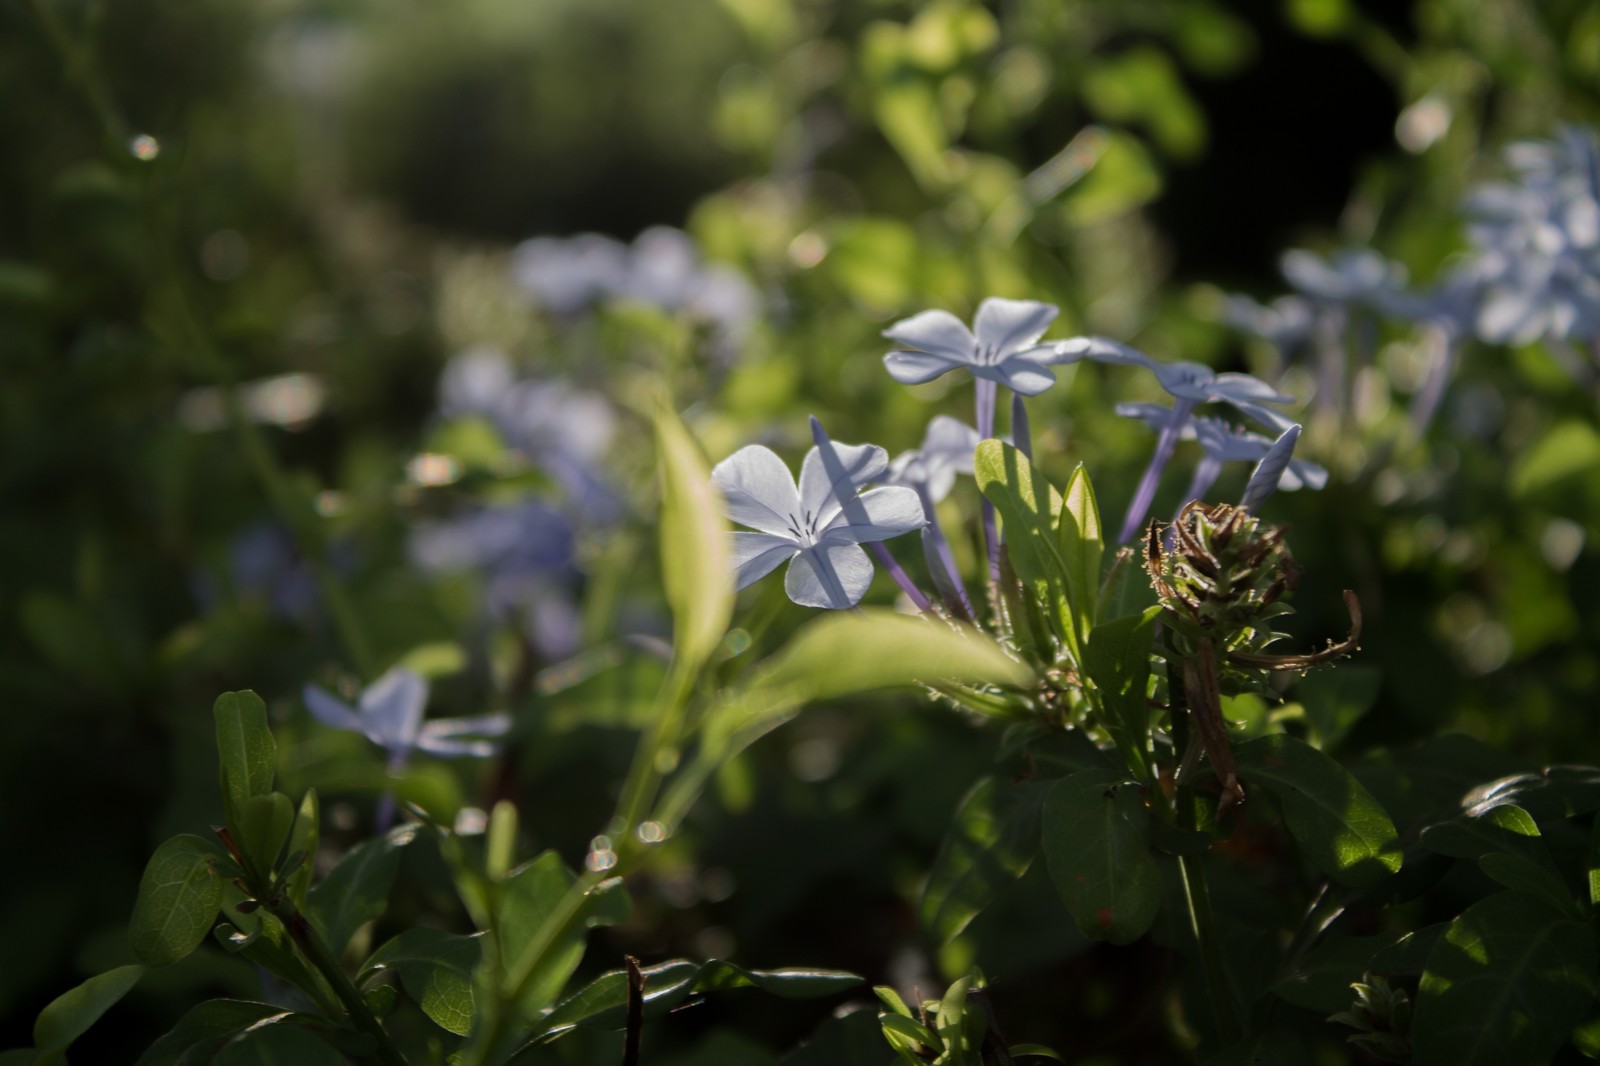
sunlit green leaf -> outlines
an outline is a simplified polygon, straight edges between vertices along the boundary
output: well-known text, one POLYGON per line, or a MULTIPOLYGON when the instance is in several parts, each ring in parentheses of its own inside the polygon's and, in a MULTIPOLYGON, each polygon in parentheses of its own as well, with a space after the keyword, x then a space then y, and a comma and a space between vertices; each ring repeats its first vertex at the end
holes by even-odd
POLYGON ((406 930, 384 944, 363 963, 357 982, 362 984, 384 969, 395 969, 406 992, 436 1024, 454 1034, 465 1035, 471 1030, 474 1016, 473 972, 482 954, 480 935, 462 936, 436 929, 421 927, 406 930))
POLYGON ((1068 601, 1068 575, 1057 535, 1057 519, 1065 505, 1060 495, 1017 449, 996 439, 980 442, 975 454, 975 476, 980 489, 994 505, 1002 521, 1010 563, 1025 586, 1037 597, 1058 637, 1076 648, 1077 630, 1068 601))
POLYGON ((1546 1062, 1590 1009, 1594 995, 1597 960, 1593 928, 1586 922, 1573 921, 1539 899, 1515 892, 1503 892, 1480 901, 1458 916, 1433 948, 1421 980, 1411 1032, 1417 1064, 1446 1063, 1456 1066, 1546 1062))
POLYGON ((1089 938, 1123 945, 1141 937, 1154 921, 1161 902, 1161 874, 1148 845, 1150 817, 1137 784, 1114 772, 1089 770, 1073 774, 1056 783, 1045 802, 1042 825, 1043 848, 1052 877, 1080 931, 1089 938))
POLYGON ((1101 574, 1104 546, 1099 510, 1093 488, 1084 465, 1080 463, 1069 479, 1063 497, 1063 505, 1058 517, 1059 550, 1065 566, 1066 589, 1080 644, 1086 641, 1097 620, 1096 614, 1101 582, 1101 574))
POLYGON ((655 425, 662 484, 661 542, 663 583, 674 620, 674 650, 681 668, 694 675, 720 644, 731 616, 734 592, 729 527, 700 450, 675 414, 664 407, 656 414, 655 425))
POLYGON ((128 931, 134 956, 148 966, 163 966, 187 956, 202 941, 216 919, 222 898, 224 883, 217 870, 222 856, 217 846, 200 837, 186 834, 170 838, 155 851, 144 870, 128 931))
POLYGON ((1331 878, 1355 887, 1368 887, 1400 869, 1402 857, 1398 836, 1389 815, 1364 787, 1338 763, 1311 746, 1286 734, 1273 734, 1240 744, 1235 753, 1242 782, 1269 790, 1282 804, 1287 825, 1308 860, 1331 878))

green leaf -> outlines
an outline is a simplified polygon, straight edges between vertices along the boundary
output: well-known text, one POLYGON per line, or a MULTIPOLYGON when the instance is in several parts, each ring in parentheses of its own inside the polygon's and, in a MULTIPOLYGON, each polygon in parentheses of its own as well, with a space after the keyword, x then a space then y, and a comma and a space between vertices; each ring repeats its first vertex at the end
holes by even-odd
POLYGON ((1305 709, 1306 715, 1323 749, 1334 748, 1375 703, 1381 681, 1381 672, 1375 667, 1345 664, 1338 669, 1313 672, 1298 682, 1293 693, 1305 709))
POLYGON ((1029 1043, 1012 1045, 1007 1049, 1009 1054, 1014 1058, 1029 1056, 1047 1058, 1064 1063, 1068 1062, 1061 1054, 1044 1045, 1029 1043))
POLYGON ((1088 226, 1127 214, 1159 196, 1164 184, 1161 172, 1140 139, 1122 130, 1105 130, 1094 126, 1104 134, 1096 142, 1097 152, 1093 157, 1090 168, 1082 179, 1071 185, 1060 199, 1059 214, 1069 225, 1088 226))
POLYGON ((1275 1029, 1248 1038, 1203 1061, 1205 1066, 1300 1066, 1313 1061, 1301 1033, 1288 1029, 1275 1029))
POLYGON ((1065 507, 1061 496, 1016 448, 997 440, 986 440, 979 443, 975 455, 975 475, 980 490, 992 501, 1002 520, 1010 562, 1026 588, 1033 593, 1044 607, 1057 636, 1076 650, 1077 629, 1068 600, 1068 574, 1058 543, 1056 517, 1065 507))
POLYGON ((236 1034, 269 1018, 286 1017, 291 1013, 278 1006, 241 1000, 217 999, 200 1003, 185 1013, 174 1028, 161 1037, 144 1052, 136 1062, 136 1066, 178 1066, 182 1062, 212 1062, 212 1054, 236 1034))
POLYGON ((253 691, 223 693, 215 702, 213 710, 221 776, 221 789, 229 826, 238 830, 246 801, 255 796, 264 796, 271 793, 276 764, 276 745, 268 726, 265 704, 253 691))
POLYGON ((1149 848, 1149 817, 1138 785, 1113 772, 1090 770, 1073 774, 1055 783, 1044 805, 1042 824, 1043 848, 1051 875, 1083 935, 1090 939, 1125 945, 1142 936, 1154 921, 1162 898, 1160 869, 1149 848))
POLYGON ((920 917, 922 926, 941 946, 955 938, 1000 891, 1025 873, 1039 849, 1041 811, 1051 783, 1030 781, 1014 784, 986 775, 964 796, 930 872, 921 898, 920 917))
POLYGON ((1282 804, 1287 825, 1309 861, 1328 876, 1351 887, 1370 887, 1401 868, 1402 853, 1395 827, 1382 806, 1348 771, 1320 751, 1284 733, 1254 739, 1238 746, 1235 753, 1243 782, 1269 790, 1282 804))
MULTIPOLYGON (((562 862, 558 853, 552 850, 544 852, 512 872, 505 880, 496 919, 496 930, 508 973, 517 974, 532 961, 524 956, 536 948, 536 940, 578 878, 562 862)), ((585 942, 583 926, 574 926, 563 939, 549 945, 542 956, 540 968, 535 978, 529 981, 520 1007, 526 1017, 531 1018, 555 1000, 582 958, 585 942)))
POLYGON ((1100 703, 1105 712, 1104 725, 1131 771, 1142 781, 1150 778, 1148 747, 1150 712, 1148 689, 1150 670, 1150 654, 1161 609, 1154 606, 1143 613, 1113 620, 1095 627, 1084 649, 1083 664, 1100 695, 1100 703))
POLYGON ((274 870, 286 844, 295 819, 295 809, 289 797, 281 792, 273 791, 266 795, 249 797, 242 807, 236 843, 255 870, 264 876, 274 870))
POLYGON ((1068 480, 1058 523, 1059 548, 1066 572, 1066 589, 1080 645, 1087 641, 1096 621, 1097 603, 1101 585, 1101 573, 1104 545, 1099 511, 1093 488, 1084 466, 1081 462, 1068 480))
POLYGON ((946 680, 1026 686, 1033 675, 985 634, 886 610, 864 610, 857 612, 831 612, 804 625, 782 649, 759 667, 750 691, 754 703, 798 704, 883 688, 946 680))
POLYGON ((1572 918, 1581 918, 1582 914, 1564 880, 1555 872, 1526 857, 1505 852, 1495 852, 1481 857, 1477 862, 1486 875, 1504 887, 1538 897, 1572 918))
POLYGON ((944 1042, 938 1033, 914 1020, 896 1013, 881 1012, 879 1020, 886 1038, 893 1047, 910 1052, 918 1057, 918 1061, 926 1061, 922 1057, 922 1049, 926 1048, 936 1053, 944 1051, 944 1042))
POLYGON ((347 1066, 349 1059, 308 1026, 297 1024, 287 1019, 259 1024, 244 1031, 220 1049, 210 1061, 211 1066, 347 1066))
POLYGON ((1371 969, 1374 956, 1395 943, 1393 934, 1367 937, 1329 936, 1288 967, 1273 987, 1273 991, 1281 998, 1294 1005, 1326 1015, 1346 1009, 1352 1000, 1351 985, 1371 969))
POLYGON ((128 934, 135 958, 148 966, 162 966, 183 958, 199 945, 216 919, 225 886, 216 869, 223 857, 217 847, 201 837, 185 834, 166 840, 151 857, 142 876, 128 934))
POLYGON ((731 617, 734 595, 729 526, 703 456, 678 417, 663 405, 655 420, 662 484, 661 542, 663 584, 674 621, 675 653, 682 668, 692 677, 718 648, 731 617))
POLYGON ((392 828, 385 836, 365 841, 346 854, 323 881, 310 891, 307 902, 307 913, 335 955, 342 954, 350 939, 361 925, 379 918, 387 908, 390 890, 400 862, 400 849, 412 842, 417 832, 416 823, 392 828))
POLYGON ((286 891, 289 898, 299 910, 305 908, 320 838, 320 810, 316 789, 310 788, 306 792, 298 809, 287 850, 289 856, 302 855, 301 863, 288 874, 286 891))
POLYGON ((363 963, 356 983, 364 984, 379 972, 388 969, 396 971, 406 992, 437 1025, 458 1036, 470 1033, 474 1017, 473 973, 482 955, 481 934, 462 936, 431 928, 413 928, 403 932, 384 944, 363 963))
POLYGON ((1421 979, 1411 1033, 1417 1064, 1446 1063, 1456 1066, 1547 1061, 1590 1010, 1597 959, 1593 930, 1587 922, 1572 921, 1537 899, 1511 891, 1484 898, 1457 917, 1433 948, 1421 979))
POLYGON ((1525 498, 1562 487, 1571 480, 1590 475, 1600 467, 1600 434, 1587 419, 1567 419, 1552 426, 1517 462, 1510 478, 1510 490, 1515 497, 1525 498))
POLYGON ((1448 928, 1448 923, 1441 922, 1423 927, 1401 937, 1392 944, 1375 955, 1369 968, 1374 973, 1392 976, 1420 976, 1435 944, 1448 928))
POLYGON ((133 988, 145 972, 145 966, 127 965, 94 976, 56 998, 41 1010, 34 1024, 33 1033, 34 1048, 41 1057, 62 1052, 133 988))
POLYGON ((304 992, 314 1003, 329 1004, 334 1002, 332 990, 322 976, 297 952, 282 921, 263 909, 250 914, 238 916, 239 926, 226 922, 219 923, 213 931, 213 937, 227 952, 236 953, 304 992))

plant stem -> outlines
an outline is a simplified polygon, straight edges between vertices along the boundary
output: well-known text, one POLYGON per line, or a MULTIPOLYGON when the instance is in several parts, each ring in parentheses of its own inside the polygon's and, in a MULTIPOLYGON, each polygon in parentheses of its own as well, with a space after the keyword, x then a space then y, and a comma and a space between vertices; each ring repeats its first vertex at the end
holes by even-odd
MULTIPOLYGON (((1243 1037, 1235 1012, 1232 989, 1216 937, 1207 881, 1201 855, 1180 855, 1180 868, 1192 929, 1200 950, 1206 975, 1206 984, 1221 1048, 1228 1048, 1243 1037)), ((1190 799, 1187 788, 1178 791, 1180 802, 1190 799)), ((1193 828, 1192 809, 1189 824, 1183 828, 1193 828)))
POLYGON ((284 897, 273 909, 275 914, 284 924, 300 951, 325 979, 356 1027, 373 1038, 376 1044, 376 1058, 389 1066, 406 1066, 406 1062, 343 968, 309 922, 288 899, 284 897))

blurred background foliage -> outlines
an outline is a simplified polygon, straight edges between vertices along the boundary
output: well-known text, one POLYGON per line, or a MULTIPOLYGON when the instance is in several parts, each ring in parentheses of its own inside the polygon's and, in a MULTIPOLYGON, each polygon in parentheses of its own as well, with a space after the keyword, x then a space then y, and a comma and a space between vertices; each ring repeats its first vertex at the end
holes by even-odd
MULTIPOLYGON (((445 817, 513 797, 537 843, 577 856, 608 811, 661 669, 653 643, 666 629, 655 567, 653 458, 637 407, 667 388, 714 460, 753 440, 797 457, 813 413, 840 439, 912 447, 949 387, 897 387, 880 366, 887 323, 930 306, 965 316, 987 294, 1047 300, 1063 308, 1054 336, 1101 332, 1158 356, 1265 374, 1305 399, 1316 381, 1224 322, 1224 294, 1277 297, 1283 250, 1375 246, 1425 284, 1464 246, 1460 205, 1473 185, 1504 175, 1503 145, 1600 119, 1600 9, 1563 0, 1138 0, 673 0, 256 1, 3 0, 0 10, 0 303, 0 780, 10 825, 1 940, 17 964, 0 969, 5 1045, 24 1043, 32 1015, 62 987, 125 958, 122 932, 145 855, 163 836, 215 820, 209 706, 220 690, 254 687, 274 709, 289 790, 315 785, 352 841, 385 784, 380 760, 359 738, 316 730, 297 697, 308 680, 346 691, 402 660, 434 679, 433 713, 515 712, 514 742, 492 766, 416 765, 400 794, 445 817), (480 396, 519 384, 534 423, 496 426, 480 396), (471 524, 516 511, 499 534, 471 524)), ((1408 328, 1384 322, 1342 415, 1310 420, 1302 452, 1334 471, 1328 489, 1274 500, 1308 575, 1298 600, 1301 643, 1342 631, 1338 589, 1355 587, 1368 613, 1347 757, 1461 730, 1530 760, 1600 760, 1593 724, 1600 638, 1600 446, 1593 388, 1576 385, 1543 346, 1468 345, 1437 420, 1421 441, 1402 431, 1422 344, 1408 328)), ((1165 962, 1158 949, 1086 950, 1037 875, 940 954, 917 931, 914 897, 960 795, 995 763, 998 735, 910 698, 818 708, 735 763, 636 893, 636 919, 604 934, 591 966, 613 967, 623 951, 842 967, 930 994, 974 961, 988 969, 1008 1033, 1109 1062, 1167 1062, 1174 1050, 1121 1009, 1165 962)), ((1151 442, 1113 403, 1154 397, 1143 380, 1085 363, 1032 405, 1036 454, 1055 481, 1086 461, 1108 516, 1125 506, 1151 442)), ((768 1062, 822 1021, 815 1007, 729 1000, 668 1022, 660 1062, 768 1062)), ((153 976, 103 1029, 154 1036, 203 988, 249 995, 255 978, 214 951, 207 965, 153 976)), ((803 616, 770 581, 746 594, 726 672, 775 647, 803 616)), ((91 1035, 79 1044, 87 1062, 129 1057, 91 1035)), ((414 857, 411 884, 444 886, 443 874, 414 857)), ((398 916, 439 903, 398 897, 398 916)), ((971 519, 971 493, 945 505, 971 519)))

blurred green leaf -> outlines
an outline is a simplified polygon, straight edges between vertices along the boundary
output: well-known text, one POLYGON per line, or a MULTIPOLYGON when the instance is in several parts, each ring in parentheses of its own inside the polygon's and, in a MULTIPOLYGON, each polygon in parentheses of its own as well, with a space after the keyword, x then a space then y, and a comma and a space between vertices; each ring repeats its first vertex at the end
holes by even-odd
POLYGON ((322 882, 313 887, 308 897, 307 913, 335 955, 341 954, 360 925, 379 919, 387 908, 391 886, 400 864, 400 850, 415 840, 418 826, 414 823, 393 828, 384 836, 362 842, 345 855, 322 882))
POLYGON ((1421 979, 1411 1031, 1416 1062, 1461 1065, 1546 1062, 1592 1007, 1597 961, 1593 928, 1586 922, 1573 921, 1539 899, 1515 892, 1503 892, 1479 901, 1456 918, 1434 946, 1421 979))
POLYGON ((1588 421, 1570 419, 1557 423, 1544 433, 1517 461, 1510 474, 1510 488, 1513 495, 1523 499, 1561 487, 1572 479, 1591 474, 1600 468, 1600 432, 1588 421))
POLYGON ((922 895, 919 914, 922 926, 941 946, 960 934, 970 921, 1006 887, 1025 873, 1039 850, 1041 810, 1051 782, 1027 781, 1013 784, 992 776, 984 776, 963 798, 930 870, 922 895))
POLYGON ((708 465, 678 416, 663 406, 656 414, 655 424, 662 485, 661 542, 663 583, 674 620, 674 645, 679 667, 689 677, 694 677, 720 644, 731 616, 734 593, 729 524, 722 512, 722 503, 712 484, 708 465))
POLYGON ((1161 873, 1148 845, 1150 816, 1144 805, 1139 785, 1114 772, 1090 770, 1074 773, 1055 784, 1044 804, 1042 826, 1043 848, 1051 875, 1081 933, 1089 939, 1127 945, 1142 936, 1154 921, 1161 903, 1161 873))
POLYGON ((1285 8, 1290 22, 1300 31, 1311 36, 1334 36, 1346 30, 1353 22, 1353 14, 1347 0, 1285 0, 1285 8))
POLYGON ((1396 829, 1382 806, 1348 771, 1320 751, 1286 734, 1273 734, 1240 744, 1235 752, 1242 781, 1268 789, 1282 804, 1288 828, 1313 865, 1340 883, 1367 888, 1400 869, 1402 856, 1396 829))
MULTIPOLYGON (((514 871, 505 879, 496 913, 496 934, 507 972, 518 975, 533 963, 532 952, 537 948, 540 936, 577 879, 554 851, 545 851, 514 871)), ((572 923, 563 938, 549 944, 540 956, 537 974, 527 983, 519 1009, 530 1022, 557 998, 583 957, 585 945, 585 925, 608 924, 627 918, 628 895, 615 880, 598 886, 582 904, 587 923, 572 923)))
POLYGON ((230 827, 238 828, 241 824, 246 804, 250 797, 270 795, 276 768, 276 745, 267 722, 265 703, 252 691, 227 692, 218 697, 213 708, 223 799, 230 827))
POLYGON ((135 957, 148 966, 162 966, 183 958, 197 947, 216 920, 225 885, 216 868, 223 857, 217 847, 201 837, 186 834, 172 837, 155 850, 144 871, 129 928, 130 943, 135 957))
POLYGON ((1207 135, 1205 115, 1185 87, 1175 64, 1165 53, 1152 46, 1136 46, 1120 54, 1094 61, 1086 71, 1083 86, 1085 101, 1103 118, 1121 124, 1142 123, 1167 154, 1180 159, 1194 158, 1204 147, 1207 135))
POLYGON ((133 988, 145 972, 145 966, 127 965, 94 976, 53 1000, 39 1012, 33 1028, 33 1043, 41 1061, 65 1061, 64 1050, 133 988))
POLYGON ((1161 174, 1143 145, 1132 135, 1120 130, 1107 130, 1091 168, 1077 181, 1065 190, 1059 202, 1061 215, 1069 225, 1086 226, 1126 214, 1153 200, 1161 194, 1164 184, 1161 174))

